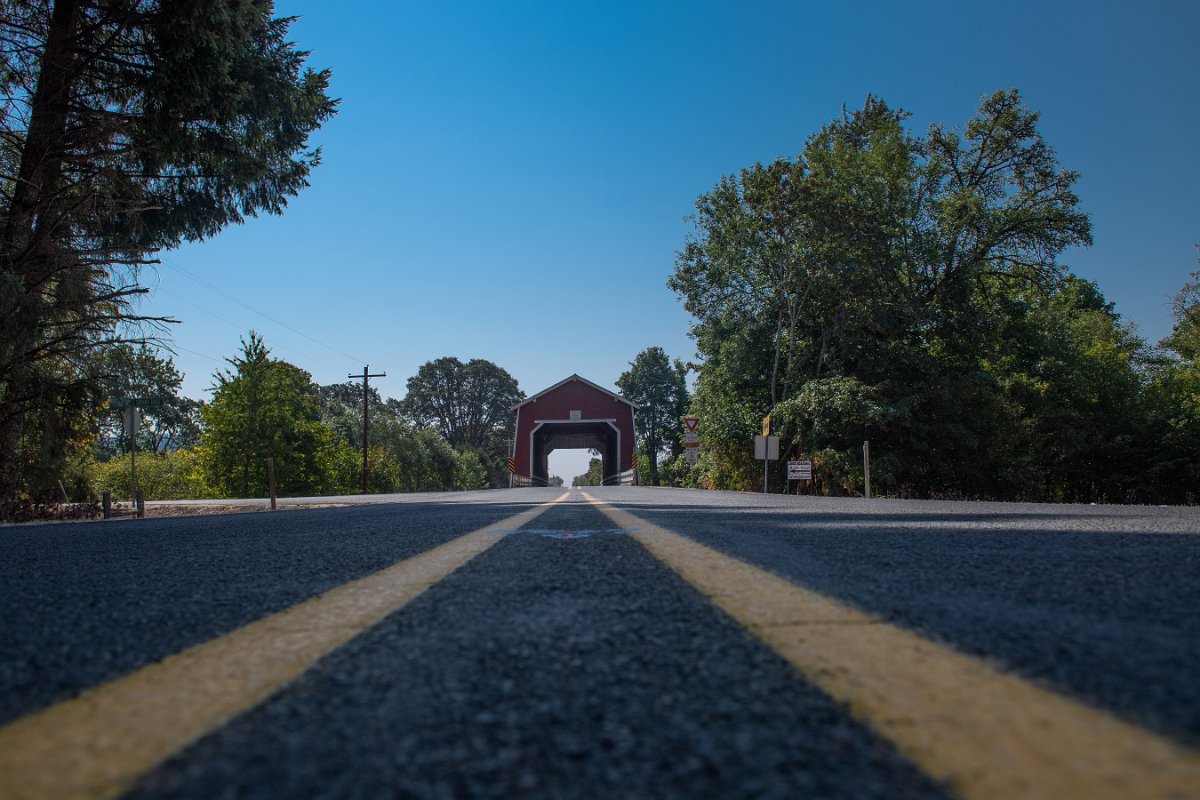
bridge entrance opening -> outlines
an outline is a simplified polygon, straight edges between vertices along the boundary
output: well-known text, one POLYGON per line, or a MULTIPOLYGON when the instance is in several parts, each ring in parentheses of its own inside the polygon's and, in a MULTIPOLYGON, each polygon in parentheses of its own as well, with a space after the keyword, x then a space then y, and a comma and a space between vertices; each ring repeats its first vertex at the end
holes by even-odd
MULTIPOLYGON (((541 454, 546 463, 545 470, 535 468, 535 476, 544 475, 548 481, 551 472, 549 466, 551 454, 557 451, 597 451, 602 462, 601 474, 605 479, 621 471, 616 468, 618 447, 619 431, 610 421, 596 423, 554 422, 544 422, 534 433, 534 450, 541 454)), ((587 461, 579 472, 562 476, 568 484, 573 476, 587 472, 587 461)))
POLYGON ((563 486, 571 486, 574 479, 588 473, 591 459, 600 459, 600 452, 588 449, 579 449, 558 448, 548 453, 548 470, 552 481, 557 477, 563 478, 563 486))

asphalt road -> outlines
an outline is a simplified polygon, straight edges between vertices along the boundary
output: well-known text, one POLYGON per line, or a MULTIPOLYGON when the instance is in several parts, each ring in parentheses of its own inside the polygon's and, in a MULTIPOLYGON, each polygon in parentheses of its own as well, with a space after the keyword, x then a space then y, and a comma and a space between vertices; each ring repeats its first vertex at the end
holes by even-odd
MULTIPOLYGON (((619 527, 575 492, 520 528, 500 529, 493 544, 271 695, 136 777, 129 794, 138 797, 942 797, 965 793, 912 762, 894 742, 826 692, 638 542, 646 530, 619 527)), ((613 487, 588 492, 644 520, 993 666, 998 670, 1194 750, 1200 742, 1200 510, 835 500, 613 487)), ((29 718, 92 689, 552 499, 563 490, 531 489, 419 498, 364 507, 0 528, 0 598, 5 612, 0 663, 0 724, 29 718)), ((0 797, 19 797, 22 787, 0 774, 0 797)))

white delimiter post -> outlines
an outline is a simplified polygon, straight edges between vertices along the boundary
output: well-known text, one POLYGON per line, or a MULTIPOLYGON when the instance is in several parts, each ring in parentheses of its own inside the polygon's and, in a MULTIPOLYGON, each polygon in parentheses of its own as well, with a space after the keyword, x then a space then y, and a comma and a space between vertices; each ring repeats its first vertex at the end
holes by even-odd
POLYGON ((864 461, 865 489, 865 499, 870 499, 871 495, 870 482, 870 450, 869 441, 864 441, 863 447, 864 461))

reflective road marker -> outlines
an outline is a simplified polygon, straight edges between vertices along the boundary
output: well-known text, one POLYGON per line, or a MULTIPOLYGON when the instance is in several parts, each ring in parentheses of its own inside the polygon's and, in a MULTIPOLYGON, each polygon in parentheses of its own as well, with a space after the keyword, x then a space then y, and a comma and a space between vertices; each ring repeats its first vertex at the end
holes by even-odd
POLYGON ((1023 798, 1103 800, 1200 798, 1200 753, 1000 671, 977 658, 950 649, 647 522, 628 512, 584 495, 619 528, 642 528, 633 537, 714 603, 795 666, 804 678, 847 706, 852 714, 888 739, 917 766, 967 800, 1023 798))
POLYGON ((0 728, 0 798, 7 800, 57 800, 61 798, 110 798, 121 794, 159 763, 218 726, 257 705, 301 675, 320 658, 343 645, 503 538, 498 532, 521 527, 569 495, 565 493, 552 501, 529 509, 217 638, 0 728))

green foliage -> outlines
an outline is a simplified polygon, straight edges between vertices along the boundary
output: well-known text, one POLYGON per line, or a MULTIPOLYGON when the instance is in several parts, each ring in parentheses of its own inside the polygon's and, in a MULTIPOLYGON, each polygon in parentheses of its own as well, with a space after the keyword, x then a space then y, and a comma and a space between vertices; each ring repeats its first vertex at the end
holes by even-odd
MULTIPOLYGON (((404 405, 394 400, 385 401, 371 388, 369 398, 370 420, 369 440, 370 462, 369 488, 372 493, 481 489, 493 485, 490 475, 496 456, 490 452, 480 452, 465 446, 455 449, 435 430, 417 427, 408 419, 404 405)), ((362 386, 352 382, 319 387, 321 421, 333 432, 335 439, 336 486, 339 492, 356 493, 362 490, 362 386)))
POLYGON ((302 190, 320 155, 306 146, 309 135, 334 113, 336 102, 326 95, 329 74, 304 68, 305 55, 287 41, 289 20, 274 18, 270 1, 61 0, 5 3, 0 19, 0 50, 6 106, 0 122, 0 270, 0 496, 45 492, 64 454, 86 438, 98 390, 83 362, 86 352, 119 341, 145 342, 136 323, 162 323, 139 315, 130 300, 141 292, 142 267, 154 263, 156 251, 215 235, 226 226, 261 212, 282 213, 288 198, 302 190))
POLYGON ((515 423, 511 409, 524 398, 515 379, 506 371, 489 361, 475 358, 465 364, 453 357, 443 357, 422 365, 414 376, 408 380, 404 407, 417 422, 437 429, 452 446, 489 447, 496 437, 510 436, 515 423))
POLYGON ((575 476, 572 480, 572 487, 600 486, 603 485, 603 462, 601 458, 593 458, 589 460, 588 472, 575 476))
POLYGON ((616 383, 623 396, 639 407, 635 416, 636 430, 646 464, 646 484, 655 485, 659 484, 658 462, 661 455, 674 456, 682 451, 681 438, 682 420, 687 408, 689 397, 685 382, 686 368, 677 358, 672 362, 660 347, 650 347, 638 354, 628 370, 619 376, 616 383))
MULTIPOLYGON (((188 448, 154 454, 140 454, 136 455, 137 486, 147 500, 209 499, 220 496, 206 482, 197 451, 188 448)), ((105 491, 111 492, 114 499, 132 499, 131 456, 125 455, 92 465, 88 476, 93 492, 98 496, 105 491)))
POLYGON ((795 396, 778 404, 772 412, 778 423, 793 420, 796 432, 791 439, 797 443, 805 442, 810 449, 846 449, 859 445, 877 428, 883 417, 884 409, 877 390, 852 377, 832 377, 811 380, 805 384, 795 396))
POLYGON ((702 445, 699 463, 693 467, 690 478, 696 486, 711 489, 739 491, 751 490, 757 481, 761 488, 761 465, 756 466, 752 458, 752 437, 760 431, 761 417, 770 409, 760 392, 754 392, 742 374, 737 374, 735 359, 719 358, 711 368, 707 364, 701 369, 690 411, 701 420, 699 431, 702 445))
POLYGON ((515 423, 512 408, 524 398, 515 379, 504 369, 487 360, 473 359, 465 364, 455 357, 444 357, 423 364, 407 384, 407 394, 402 404, 402 410, 419 425, 437 430, 451 446, 462 451, 470 450, 478 456, 487 474, 489 486, 496 487, 507 485, 507 467, 508 445, 515 423))
POLYGON ((475 490, 488 488, 488 477, 482 461, 478 454, 470 450, 465 450, 456 453, 453 488, 457 490, 475 490))
POLYGON ((444 491, 454 487, 458 457, 455 451, 436 431, 428 429, 415 429, 410 436, 389 443, 388 452, 397 460, 401 477, 400 491, 444 491))
POLYGON ((317 388, 307 372, 286 362, 272 359, 261 338, 251 331, 249 340, 242 340, 242 354, 228 361, 233 369, 216 372, 213 401, 201 411, 206 430, 199 448, 206 480, 224 496, 245 497, 267 495, 267 457, 274 458, 277 491, 281 496, 320 494, 331 486, 330 461, 335 458, 333 434, 320 422, 317 388))
POLYGON ((183 378, 169 356, 161 356, 153 349, 145 345, 116 344, 96 350, 91 357, 92 379, 107 407, 97 418, 94 449, 98 458, 102 460, 127 451, 129 444, 123 428, 121 399, 154 398, 161 401, 159 405, 140 410, 141 418, 137 448, 139 452, 156 453, 194 447, 200 438, 199 410, 201 404, 197 401, 181 397, 179 393, 183 378))
MULTIPOLYGON (((1194 464, 1187 389, 1199 342, 1194 283, 1176 302, 1177 329, 1164 344, 1173 354, 1152 370, 1149 350, 1092 284, 1069 275, 1056 260, 1064 248, 1091 243, 1090 223, 1072 189, 1079 175, 1061 167, 1037 128, 1038 118, 1013 90, 988 96, 961 133, 936 124, 921 138, 904 130, 905 114, 872 97, 809 138, 800 157, 755 165, 723 179, 697 201, 693 233, 680 251, 669 283, 693 317, 691 334, 703 359, 690 411, 703 419, 701 462, 682 479, 713 488, 752 489, 761 486, 762 466, 749 458, 761 416, 775 415, 785 456, 810 455, 818 489, 832 495, 862 490, 861 442, 872 441, 872 490, 908 496, 1023 498, 1060 501, 1122 501, 1182 495, 1163 482, 1163 454, 1178 466, 1194 464)), ((771 483, 782 489, 782 469, 775 466, 771 483)))
POLYGON ((1171 334, 1159 344, 1165 351, 1152 370, 1147 402, 1150 429, 1158 446, 1157 457, 1152 466, 1157 486, 1161 487, 1159 501, 1197 503, 1200 499, 1200 434, 1200 271, 1194 271, 1174 299, 1172 305, 1174 323, 1171 334))
MULTIPOLYGON (((8 459, 7 466, 0 465, 0 469, 12 469, 8 488, 0 478, 0 498, 14 501, 28 499, 37 504, 55 503, 63 499, 59 482, 71 484, 79 472, 73 468, 89 450, 94 437, 93 421, 104 407, 87 380, 87 366, 80 358, 68 359, 44 359, 28 368, 27 373, 33 377, 16 409, 0 405, 0 460, 8 459), (20 424, 6 429, 4 417, 6 413, 19 418, 20 424)), ((0 397, 11 397, 12 386, 0 380, 0 397)))

